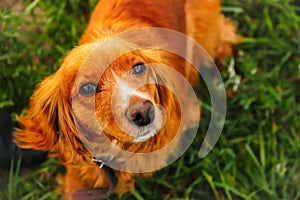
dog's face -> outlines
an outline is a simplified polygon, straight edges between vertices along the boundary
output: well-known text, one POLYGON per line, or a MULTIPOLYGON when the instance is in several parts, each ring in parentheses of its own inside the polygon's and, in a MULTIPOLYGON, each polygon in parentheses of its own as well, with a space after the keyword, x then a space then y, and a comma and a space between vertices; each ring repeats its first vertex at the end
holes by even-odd
POLYGON ((93 132, 94 138, 99 134, 106 134, 113 142, 130 143, 138 143, 145 142, 149 139, 157 134, 163 128, 166 119, 165 110, 161 104, 161 99, 162 95, 161 86, 157 84, 158 75, 152 67, 158 63, 151 63, 155 61, 142 55, 141 52, 135 51, 123 55, 115 60, 111 63, 102 63, 102 66, 84 66, 85 69, 81 69, 77 77, 76 81, 72 89, 73 102, 73 107, 78 124, 83 131, 93 132), (88 118, 96 116, 97 122, 88 118))
MULTIPOLYGON (((180 120, 180 107, 177 99, 170 89, 162 84, 169 81, 168 74, 164 70, 165 63, 160 61, 161 52, 154 52, 150 50, 135 50, 121 55, 116 58, 112 58, 113 53, 120 49, 120 42, 115 48, 110 45, 110 51, 102 50, 97 54, 97 58, 94 57, 92 51, 97 51, 96 45, 87 44, 91 50, 84 56, 82 52, 85 47, 79 47, 72 52, 66 59, 68 61, 80 54, 83 61, 72 66, 64 64, 60 70, 63 74, 57 75, 74 81, 66 88, 64 93, 69 94, 68 102, 72 107, 72 117, 79 137, 83 141, 91 142, 94 149, 101 148, 101 144, 97 143, 97 137, 105 134, 110 141, 120 147, 129 151, 147 152, 159 149, 166 145, 172 140, 178 129, 180 120), (72 67, 73 73, 66 74, 72 67), (157 145, 157 138, 162 141, 157 145), (169 133, 164 133, 167 128, 169 133)), ((172 60, 173 64, 179 64, 172 60)))
MULTIPOLYGON (((182 115, 181 105, 175 93, 175 89, 185 96, 185 90, 181 88, 182 83, 165 70, 165 65, 182 73, 184 63, 180 57, 162 51, 145 49, 130 51, 120 56, 113 56, 122 48, 122 44, 111 45, 94 54, 100 43, 89 43, 74 48, 65 59, 59 70, 53 75, 47 78, 41 83, 32 97, 27 116, 18 119, 25 128, 16 132, 17 142, 25 147, 47 150, 54 148, 70 161, 87 153, 86 147, 93 154, 99 150, 104 151, 102 136, 115 145, 126 151, 142 153, 155 151, 168 145, 175 137, 181 125, 182 115), (77 155, 72 157, 68 155, 77 155)), ((186 110, 185 120, 189 122, 195 109, 186 110)), ((174 142, 169 149, 176 148, 174 142)), ((162 162, 168 158, 167 152, 162 162)))

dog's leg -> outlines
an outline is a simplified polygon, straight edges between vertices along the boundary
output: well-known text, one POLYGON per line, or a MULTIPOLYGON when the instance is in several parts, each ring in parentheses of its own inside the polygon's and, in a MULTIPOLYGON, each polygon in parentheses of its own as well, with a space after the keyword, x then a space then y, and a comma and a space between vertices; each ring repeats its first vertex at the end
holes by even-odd
POLYGON ((200 1, 196 0, 187 0, 185 5, 186 21, 186 25, 187 35, 194 39, 206 50, 209 55, 213 58, 217 55, 217 50, 220 43, 220 25, 221 19, 220 8, 220 4, 218 0, 204 0, 200 1))
MULTIPOLYGON (((187 0, 185 7, 187 31, 187 35, 194 39, 203 47, 210 57, 213 60, 217 60, 221 63, 229 56, 232 54, 232 45, 237 44, 241 41, 241 37, 236 34, 236 27, 231 23, 229 19, 225 18, 221 13, 221 8, 219 0, 204 0, 200 1, 196 0, 187 0)), ((206 64, 207 55, 196 55, 191 46, 192 45, 188 45, 187 53, 192 59, 196 59, 199 64, 206 64)), ((189 77, 195 77, 192 73, 189 77)), ((208 60, 209 63, 211 60, 208 60)))
POLYGON ((86 186, 82 180, 81 182, 82 177, 80 175, 80 171, 73 165, 67 165, 66 168, 67 172, 64 179, 63 186, 63 199, 66 200, 70 200, 72 195, 75 191, 85 189, 86 187, 86 186))
POLYGON ((229 56, 233 54, 232 49, 232 45, 240 43, 242 39, 240 35, 236 34, 236 26, 228 19, 223 16, 222 17, 221 23, 220 28, 221 26, 220 39, 221 39, 220 44, 218 47, 217 58, 220 63, 221 63, 229 56))

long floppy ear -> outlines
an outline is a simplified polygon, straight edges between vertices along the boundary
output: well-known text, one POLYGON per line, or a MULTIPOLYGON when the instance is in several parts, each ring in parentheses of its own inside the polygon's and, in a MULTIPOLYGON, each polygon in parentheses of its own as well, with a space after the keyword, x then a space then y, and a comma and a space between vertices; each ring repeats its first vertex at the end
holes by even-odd
POLYGON ((24 117, 17 117, 17 119, 21 125, 22 129, 16 129, 14 135, 16 144, 23 148, 31 148, 41 150, 51 150, 51 153, 66 154, 67 148, 73 159, 67 159, 73 162, 75 158, 74 155, 80 155, 73 152, 81 152, 85 150, 79 138, 76 127, 73 120, 72 113, 72 102, 71 92, 78 69, 89 54, 98 44, 89 44, 76 47, 68 54, 59 70, 54 74, 48 77, 40 83, 30 100, 30 104, 27 113, 24 117))
POLYGON ((64 82, 63 77, 60 70, 53 75, 48 77, 40 83, 35 92, 32 96, 30 100, 30 104, 29 109, 24 117, 16 117, 22 127, 21 129, 16 129, 15 134, 15 141, 20 147, 25 148, 30 148, 42 150, 50 150, 57 142, 59 138, 57 137, 63 137, 65 131, 71 133, 72 124, 71 107, 69 99, 69 83, 64 82))

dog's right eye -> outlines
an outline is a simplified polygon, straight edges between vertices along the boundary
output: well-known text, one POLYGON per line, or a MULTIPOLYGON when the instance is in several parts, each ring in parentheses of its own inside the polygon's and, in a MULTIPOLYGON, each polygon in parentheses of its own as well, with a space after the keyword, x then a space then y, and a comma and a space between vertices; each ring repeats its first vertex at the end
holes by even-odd
POLYGON ((99 85, 92 82, 87 82, 89 83, 86 83, 80 86, 79 93, 84 96, 90 96, 95 94, 95 93, 100 91, 98 86, 99 85))
POLYGON ((133 74, 138 75, 143 74, 143 73, 146 69, 146 68, 145 64, 141 63, 134 65, 133 68, 133 74))

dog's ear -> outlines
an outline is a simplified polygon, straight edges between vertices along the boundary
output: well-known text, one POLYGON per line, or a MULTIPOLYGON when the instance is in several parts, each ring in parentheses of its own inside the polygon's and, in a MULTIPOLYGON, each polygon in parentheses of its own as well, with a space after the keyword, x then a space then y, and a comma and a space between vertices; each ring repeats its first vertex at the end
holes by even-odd
POLYGON ((58 130, 65 128, 61 126, 68 122, 64 121, 72 120, 70 114, 69 115, 71 106, 69 104, 67 87, 67 83, 62 83, 62 77, 59 71, 53 75, 48 77, 43 81, 39 85, 34 93, 31 98, 29 108, 26 115, 22 117, 16 117, 22 128, 15 131, 15 141, 20 147, 25 148, 30 148, 42 150, 50 150, 54 146, 58 139, 58 130))
POLYGON ((70 52, 57 72, 43 80, 38 86, 31 98, 29 108, 26 115, 22 117, 16 117, 22 127, 20 129, 16 129, 14 135, 16 144, 23 148, 30 148, 42 150, 51 150, 55 152, 55 154, 58 149, 60 154, 65 153, 67 145, 70 152, 78 151, 82 151, 83 147, 82 147, 72 115, 72 90, 78 70, 86 58, 95 48, 98 44, 88 44, 76 47, 70 52))

